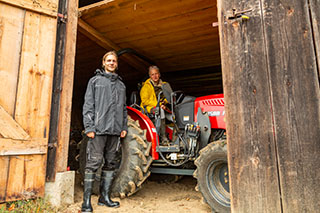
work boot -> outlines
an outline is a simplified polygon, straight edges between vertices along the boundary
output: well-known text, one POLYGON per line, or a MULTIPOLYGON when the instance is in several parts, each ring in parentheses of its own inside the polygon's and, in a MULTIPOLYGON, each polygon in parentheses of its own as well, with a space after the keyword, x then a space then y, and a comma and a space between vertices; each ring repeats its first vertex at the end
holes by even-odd
POLYGON ((161 119, 160 135, 161 140, 162 144, 168 144, 169 142, 169 140, 166 135, 166 126, 165 119, 161 119))
POLYGON ((93 211, 92 207, 91 202, 92 189, 95 178, 95 173, 91 172, 85 172, 84 183, 83 204, 82 202, 82 205, 81 212, 91 212, 93 211))
POLYGON ((100 196, 98 200, 98 205, 102 206, 102 205, 116 208, 120 206, 120 203, 116 201, 117 202, 112 201, 110 198, 111 189, 114 173, 114 171, 102 171, 101 178, 100 192, 100 196))

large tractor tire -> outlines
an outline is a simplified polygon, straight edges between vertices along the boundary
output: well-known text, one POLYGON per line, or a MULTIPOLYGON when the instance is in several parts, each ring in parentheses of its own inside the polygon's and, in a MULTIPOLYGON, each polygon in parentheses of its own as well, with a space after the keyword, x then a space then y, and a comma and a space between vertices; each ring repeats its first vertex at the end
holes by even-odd
POLYGON ((128 117, 128 131, 127 135, 122 142, 122 154, 120 167, 113 183, 112 190, 112 196, 117 197, 123 198, 131 195, 138 191, 141 187, 142 183, 147 179, 150 174, 149 168, 152 162, 152 158, 150 155, 150 151, 152 144, 146 140, 146 130, 142 130, 140 126, 138 121, 135 121, 128 117))
POLYGON ((230 212, 230 204, 229 181, 228 175, 227 154, 227 147, 226 140, 219 140, 213 142, 209 144, 200 151, 200 156, 195 160, 195 164, 197 167, 196 171, 194 172, 194 176, 197 180, 196 190, 201 192, 203 196, 205 202, 212 208, 213 212, 225 213, 230 212))
MULTIPOLYGON (((122 140, 121 145, 121 160, 119 168, 116 173, 116 175, 112 187, 112 191, 111 195, 114 197, 119 197, 123 198, 129 196, 133 194, 140 189, 142 184, 147 178, 150 174, 149 168, 152 162, 152 158, 150 154, 151 145, 146 139, 146 130, 141 129, 138 121, 135 121, 128 117, 128 132, 126 137, 122 140)), ((79 171, 83 179, 84 176, 84 171, 86 160, 86 149, 88 141, 88 137, 84 136, 82 140, 79 144, 80 151, 79 164, 80 166, 79 171)), ((99 194, 100 177, 101 171, 101 167, 96 173, 95 181, 93 187, 93 194, 99 194)))

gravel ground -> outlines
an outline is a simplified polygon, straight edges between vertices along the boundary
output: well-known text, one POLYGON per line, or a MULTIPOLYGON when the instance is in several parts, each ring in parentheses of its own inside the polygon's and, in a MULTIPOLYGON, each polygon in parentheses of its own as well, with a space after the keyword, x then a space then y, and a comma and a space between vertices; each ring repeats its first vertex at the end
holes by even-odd
MULTIPOLYGON (((193 177, 187 176, 182 177, 181 179, 175 182, 167 182, 159 181, 159 179, 163 180, 163 176, 152 175, 143 185, 142 189, 130 197, 124 199, 114 198, 113 200, 120 201, 120 207, 115 209, 97 205, 98 196, 94 195, 92 197, 92 203, 94 212, 105 212, 118 213, 122 212, 139 213, 161 213, 165 212, 168 213, 172 212, 177 213, 189 213, 187 212, 207 213, 211 212, 210 207, 202 201, 202 197, 201 193, 195 191, 196 181, 193 177)), ((59 212, 68 213, 76 213, 80 212, 82 200, 82 187, 76 178, 75 197, 75 203, 60 210, 59 212)))

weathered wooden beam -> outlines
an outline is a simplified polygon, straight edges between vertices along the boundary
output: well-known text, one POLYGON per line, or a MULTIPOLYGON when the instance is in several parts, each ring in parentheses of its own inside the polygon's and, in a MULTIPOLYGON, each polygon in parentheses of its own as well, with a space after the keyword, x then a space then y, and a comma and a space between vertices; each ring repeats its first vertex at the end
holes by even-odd
POLYGON ((20 125, 14 120, 12 116, 5 111, 1 105, 0 106, 0 133, 3 137, 7 138, 18 139, 22 140, 29 139, 30 137, 20 125))
POLYGON ((71 118, 72 98, 73 90, 74 70, 75 64, 76 40, 77 36, 77 23, 78 19, 77 15, 78 11, 78 0, 69 0, 67 8, 68 20, 66 25, 65 42, 65 51, 63 64, 62 85, 62 89, 60 101, 60 109, 58 127, 58 144, 56 156, 55 171, 58 172, 63 172, 67 170, 69 143, 70 128, 71 118))
POLYGON ((9 156, 9 162, 10 162, 8 170, 7 177, 5 200, 6 202, 11 201, 22 199, 29 199, 39 197, 44 197, 44 176, 45 154, 36 154, 34 155, 27 155, 9 156))
POLYGON ((24 187, 25 182, 24 179, 25 175, 24 172, 25 164, 27 163, 25 160, 25 156, 15 156, 9 157, 9 161, 7 177, 6 190, 6 194, 5 201, 9 201, 23 197, 24 187), (21 175, 16 175, 19 174, 21 175))
POLYGON ((47 152, 47 139, 45 138, 33 138, 29 140, 19 140, 3 138, 0 138, 0 156, 19 155, 25 155, 42 154, 46 154, 47 152))
POLYGON ((307 1, 295 1, 286 6, 283 1, 268 0, 264 2, 263 6, 261 9, 264 21, 262 23, 264 28, 265 48, 267 53, 268 73, 271 101, 273 124, 273 132, 276 146, 278 165, 281 197, 283 212, 317 212, 320 208, 319 196, 320 192, 320 147, 319 143, 320 139, 320 94, 317 58, 316 50, 319 43, 314 36, 313 32, 318 31, 319 34, 319 28, 313 25, 320 22, 319 10, 320 6, 320 1, 312 5, 307 1), (310 16, 310 10, 317 11, 318 16, 310 16))
POLYGON ((54 18, 28 11, 26 11, 25 16, 23 36, 21 56, 19 71, 19 78, 18 82, 14 118, 31 137, 42 138, 48 137, 50 113, 52 81, 55 45, 57 25, 57 20, 54 18))
MULTIPOLYGON (((104 48, 109 51, 113 49, 113 50, 117 51, 121 49, 118 45, 114 43, 110 40, 106 38, 99 32, 83 20, 80 17, 78 21, 79 30, 81 33, 85 35, 100 46, 104 48)), ((147 71, 147 66, 146 66, 128 55, 123 55, 122 58, 125 61, 134 68, 140 72, 146 73, 147 71)))
POLYGON ((318 68, 316 57, 316 41, 313 40, 314 24, 320 22, 319 16, 310 17, 310 11, 319 11, 319 0, 315 8, 306 1, 293 1, 285 5, 283 1, 266 0, 262 1, 250 0, 245 1, 241 0, 230 1, 218 0, 218 11, 223 79, 228 139, 228 154, 232 212, 317 212, 320 208, 319 198, 320 190, 320 150, 319 146, 320 130, 320 97, 318 68), (245 14, 251 19, 238 18, 233 16, 234 10, 238 11, 253 9, 245 14))
MULTIPOLYGON (((103 27, 103 33, 113 32, 111 33, 118 36, 112 40, 119 44, 127 42, 132 42, 138 40, 148 40, 153 37, 164 36, 168 38, 184 31, 184 33, 192 34, 196 39, 195 32, 198 36, 198 30, 202 25, 202 30, 206 29, 208 31, 218 31, 207 26, 214 20, 217 20, 216 15, 216 7, 210 7, 203 10, 197 10, 192 12, 186 13, 176 16, 171 16, 162 19, 140 24, 133 21, 129 26, 125 24, 120 24, 117 29, 112 30, 107 27, 103 27), (192 19, 189 18, 192 17, 192 19)), ((99 28, 104 23, 100 23, 99 28)), ((218 35, 218 32, 213 33, 218 35)), ((105 25, 108 26, 107 22, 105 25)))
POLYGON ((319 14, 320 8, 320 2, 316 0, 309 0, 310 10, 310 16, 311 22, 313 29, 313 39, 315 46, 315 50, 317 59, 318 71, 318 76, 320 79, 320 20, 320 12, 319 14))
POLYGON ((106 49, 113 49, 117 51, 117 50, 122 49, 117 45, 115 44, 110 40, 106 38, 99 32, 90 25, 80 18, 79 18, 78 22, 79 30, 80 32, 88 37, 93 41, 102 47, 106 49))
MULTIPOLYGON (((157 22, 161 23, 165 22, 169 25, 173 24, 174 21, 166 22, 165 19, 172 17, 176 17, 175 21, 178 21, 181 16, 197 11, 206 10, 206 9, 215 7, 215 1, 209 0, 196 1, 194 0, 182 0, 184 1, 176 0, 167 1, 161 0, 152 0, 154 1, 146 0, 118 0, 108 5, 91 9, 81 16, 81 18, 91 23, 94 21, 100 29, 103 27, 105 32, 113 32, 125 28, 131 30, 135 27, 144 25, 148 26, 150 24, 155 26, 149 26, 152 28, 157 28, 157 22), (112 12, 112 18, 109 18, 109 13, 105 13, 105 11, 112 12)), ((216 20, 216 12, 212 10, 212 17, 213 21, 216 20)), ((194 19, 189 19, 189 23, 194 19)))
POLYGON ((28 10, 34 12, 41 14, 46 15, 53 17, 57 17, 57 8, 58 6, 56 2, 58 1, 54 0, 41 0, 37 1, 31 0, 0 0, 0 2, 2 2, 10 5, 28 10))
MULTIPOLYGON (((66 22, 58 22, 57 29, 55 46, 54 69, 52 91, 52 96, 50 118, 50 125, 49 134, 48 147, 46 177, 46 181, 54 181, 56 172, 55 170, 57 150, 58 146, 59 123, 59 119, 61 115, 60 111, 61 95, 63 89, 62 86, 63 64, 65 59, 65 52, 66 30, 66 22)), ((60 0, 59 5, 58 12, 61 14, 67 14, 67 0, 60 0)))
POLYGON ((272 131, 272 113, 270 103, 267 68, 266 51, 263 46, 264 42, 263 19, 260 14, 262 10, 261 5, 258 5, 256 0, 240 1, 242 0, 230 1, 218 0, 218 13, 220 37, 220 43, 225 104, 227 132, 229 174, 230 182, 231 212, 278 212, 282 212, 280 191, 279 191, 278 168, 276 162, 277 155, 275 149, 275 143, 272 131), (239 9, 247 8, 258 8, 248 14, 252 18, 247 21, 241 19, 227 19, 232 15, 235 1, 239 9))
POLYGON ((23 34, 24 24, 24 19, 25 11, 19 8, 9 5, 0 3, 0 13, 1 27, 1 31, 0 60, 0 79, 2 79, 0 86, 0 101, 1 105, 8 113, 13 116, 15 107, 17 86, 19 66, 20 65, 19 61, 20 59, 22 38, 23 34))
POLYGON ((114 1, 115 0, 102 0, 104 1, 95 2, 97 3, 90 4, 86 6, 79 8, 79 16, 80 18, 82 14, 90 10, 90 9, 97 8, 98 8, 107 4, 114 1))
POLYGON ((9 156, 0 156, 0 187, 0 203, 2 203, 6 201, 6 197, 7 183, 8 178, 9 162, 9 156))

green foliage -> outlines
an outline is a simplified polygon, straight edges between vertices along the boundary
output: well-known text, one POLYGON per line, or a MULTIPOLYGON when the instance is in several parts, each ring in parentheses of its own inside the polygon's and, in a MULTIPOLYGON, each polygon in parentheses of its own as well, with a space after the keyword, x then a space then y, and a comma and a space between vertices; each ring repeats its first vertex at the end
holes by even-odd
POLYGON ((52 207, 48 201, 42 198, 35 198, 37 199, 23 200, 16 201, 10 202, 8 202, 0 208, 0 213, 32 213, 57 213, 58 211, 56 208, 52 207))

